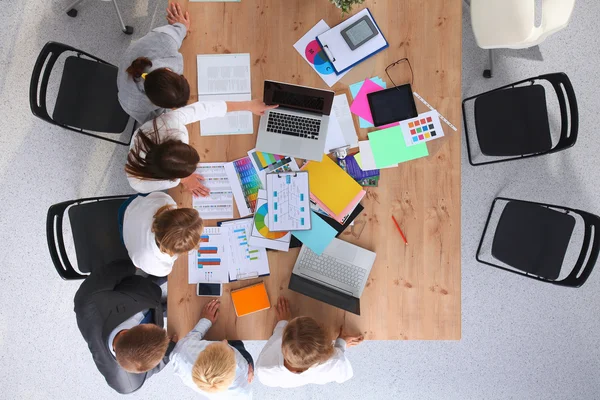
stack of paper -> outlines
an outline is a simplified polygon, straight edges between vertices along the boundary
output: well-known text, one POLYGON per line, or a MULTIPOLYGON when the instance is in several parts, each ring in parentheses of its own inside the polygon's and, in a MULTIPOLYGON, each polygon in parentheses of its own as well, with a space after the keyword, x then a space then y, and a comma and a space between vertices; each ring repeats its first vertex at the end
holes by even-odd
POLYGON ((406 146, 402 130, 399 125, 393 127, 368 133, 369 140, 359 142, 361 168, 364 170, 369 170, 394 167, 400 163, 427 156, 429 154, 426 143, 417 144, 412 146, 406 146))
MULTIPOLYGON (((364 107, 364 102, 359 110, 360 114, 356 114, 359 116, 359 124, 360 128, 367 128, 374 127, 372 120, 370 109, 368 105, 368 99, 366 99, 366 93, 364 99, 367 100, 366 109, 364 107), (363 118, 362 115, 368 116, 371 122, 363 118)), ((352 96, 355 101, 359 93, 366 81, 364 80, 353 84, 349 86, 350 91, 352 96)), ((371 83, 373 83, 380 88, 372 91, 378 91, 387 88, 387 83, 377 76, 376 77, 368 79, 371 83)), ((358 105, 354 107, 356 109, 358 105)))
POLYGON ((322 210, 328 215, 337 221, 343 223, 344 218, 350 214, 362 199, 366 193, 358 183, 327 156, 324 156, 321 162, 311 161, 307 162, 302 168, 302 170, 309 172, 309 185, 311 193, 311 200, 322 210))
MULTIPOLYGON (((251 101, 250 54, 240 54, 197 55, 198 88, 198 101, 251 101)), ((251 112, 246 111, 228 113, 225 117, 211 118, 200 121, 201 135, 253 134, 253 117, 251 112)))

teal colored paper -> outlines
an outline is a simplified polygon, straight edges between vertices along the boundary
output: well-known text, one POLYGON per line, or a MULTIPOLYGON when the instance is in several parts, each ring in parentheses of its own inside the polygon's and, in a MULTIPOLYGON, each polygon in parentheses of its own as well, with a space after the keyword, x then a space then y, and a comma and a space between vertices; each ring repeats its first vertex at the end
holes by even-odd
POLYGON ((311 221, 312 227, 310 230, 298 231, 291 231, 292 235, 294 236, 315 253, 320 256, 325 249, 337 235, 337 231, 311 210, 311 221))

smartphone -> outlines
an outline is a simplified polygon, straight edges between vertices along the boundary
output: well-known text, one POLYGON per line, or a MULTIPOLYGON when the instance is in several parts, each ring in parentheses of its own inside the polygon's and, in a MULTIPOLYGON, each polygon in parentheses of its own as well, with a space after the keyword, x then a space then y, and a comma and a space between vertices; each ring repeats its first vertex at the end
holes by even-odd
POLYGON ((222 296, 222 284, 218 283, 197 283, 197 296, 212 297, 218 297, 222 296))

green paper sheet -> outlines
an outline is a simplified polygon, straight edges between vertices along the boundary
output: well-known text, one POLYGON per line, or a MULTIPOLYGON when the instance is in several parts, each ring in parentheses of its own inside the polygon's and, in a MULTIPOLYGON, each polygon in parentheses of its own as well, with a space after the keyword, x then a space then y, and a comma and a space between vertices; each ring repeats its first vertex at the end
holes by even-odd
POLYGON ((400 126, 393 127, 368 133, 369 140, 377 168, 384 168, 408 161, 427 156, 428 154, 427 143, 422 143, 407 147, 400 126))

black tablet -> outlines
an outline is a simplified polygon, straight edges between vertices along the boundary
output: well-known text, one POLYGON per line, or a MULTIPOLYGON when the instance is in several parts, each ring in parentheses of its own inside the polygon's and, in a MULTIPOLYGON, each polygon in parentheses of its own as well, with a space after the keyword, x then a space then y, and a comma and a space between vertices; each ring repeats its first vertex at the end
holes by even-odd
POLYGON ((400 86, 391 88, 380 91, 367 94, 369 104, 373 120, 374 126, 381 126, 411 118, 417 117, 418 113, 416 107, 410 83, 400 86))

